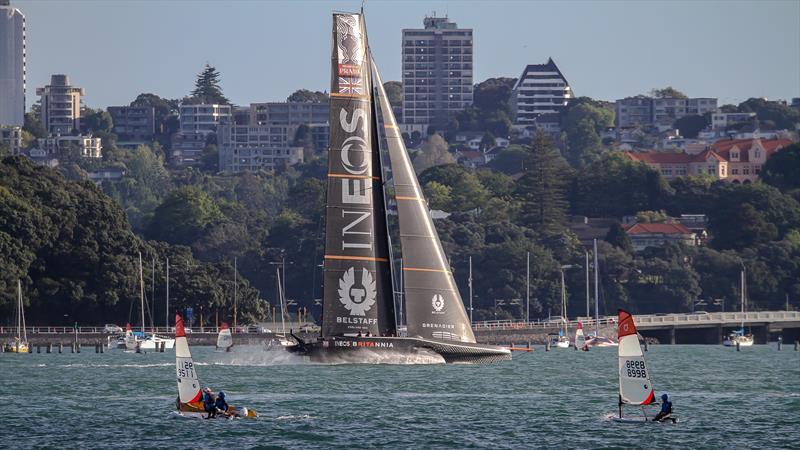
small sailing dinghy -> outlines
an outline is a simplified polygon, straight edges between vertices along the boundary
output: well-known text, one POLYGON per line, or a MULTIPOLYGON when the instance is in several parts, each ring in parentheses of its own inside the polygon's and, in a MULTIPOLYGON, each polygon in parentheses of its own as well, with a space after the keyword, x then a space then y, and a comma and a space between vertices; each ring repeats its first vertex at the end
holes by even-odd
POLYGON ((233 344, 233 340, 231 331, 227 323, 223 322, 221 325, 217 339, 216 348, 218 350, 229 352, 233 344))
MULTIPOLYGON (((619 415, 611 418, 617 422, 653 422, 647 416, 643 407, 642 409, 643 417, 623 417, 623 405, 637 405, 642 406, 654 404, 655 398, 650 369, 645 362, 633 317, 629 312, 618 309, 618 336, 619 344, 618 348, 619 364, 619 415)), ((678 422, 675 418, 670 417, 662 421, 678 422)))
MULTIPOLYGON (((202 392, 194 363, 191 354, 185 332, 183 319, 180 314, 176 314, 175 340, 176 370, 178 388, 177 409, 178 414, 186 417, 203 418, 208 414, 204 409, 202 392)), ((230 404, 226 415, 218 414, 217 418, 240 417, 253 418, 257 417, 257 411, 246 408, 238 408, 230 404)))
POLYGON ((575 345, 576 349, 588 350, 588 346, 586 346, 585 337, 583 331, 583 327, 581 322, 578 322, 575 337, 575 345))

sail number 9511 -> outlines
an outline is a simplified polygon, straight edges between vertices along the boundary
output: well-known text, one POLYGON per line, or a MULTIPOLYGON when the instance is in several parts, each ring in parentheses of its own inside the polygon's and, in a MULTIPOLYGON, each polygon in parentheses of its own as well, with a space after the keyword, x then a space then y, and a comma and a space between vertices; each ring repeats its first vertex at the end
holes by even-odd
POLYGON ((189 361, 185 361, 178 364, 177 369, 178 376, 185 378, 190 378, 194 376, 193 367, 193 362, 189 361))
POLYGON ((646 378, 647 376, 646 369, 644 361, 635 360, 633 361, 628 360, 630 361, 626 361, 626 365, 625 369, 629 378, 646 378))

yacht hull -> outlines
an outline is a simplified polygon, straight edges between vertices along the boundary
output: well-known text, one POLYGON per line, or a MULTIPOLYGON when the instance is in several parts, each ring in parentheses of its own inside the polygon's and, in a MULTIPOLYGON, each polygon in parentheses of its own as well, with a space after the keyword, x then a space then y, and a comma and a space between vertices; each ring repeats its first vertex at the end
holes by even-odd
POLYGON ((375 363, 374 356, 385 357, 387 361, 392 361, 392 356, 397 356, 399 360, 409 357, 438 355, 446 363, 488 363, 511 360, 511 352, 507 348, 484 344, 440 341, 419 338, 399 337, 330 337, 309 343, 301 342, 295 346, 286 348, 291 353, 307 356, 312 362, 329 363, 375 363))

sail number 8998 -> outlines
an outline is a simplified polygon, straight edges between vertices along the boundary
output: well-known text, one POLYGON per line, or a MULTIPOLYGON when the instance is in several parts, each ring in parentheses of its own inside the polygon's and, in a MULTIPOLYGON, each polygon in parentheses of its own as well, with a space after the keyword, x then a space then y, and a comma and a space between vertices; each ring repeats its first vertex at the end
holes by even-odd
POLYGON ((646 378, 647 376, 645 365, 644 361, 634 360, 636 361, 626 361, 627 376, 631 378, 646 378))

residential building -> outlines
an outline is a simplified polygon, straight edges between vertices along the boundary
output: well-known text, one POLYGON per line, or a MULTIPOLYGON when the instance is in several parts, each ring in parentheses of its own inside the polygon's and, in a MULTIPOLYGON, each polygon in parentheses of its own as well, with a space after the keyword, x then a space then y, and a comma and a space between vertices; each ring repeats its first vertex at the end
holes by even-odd
POLYGON ((18 126, 6 125, 0 125, 0 144, 4 144, 8 146, 11 155, 17 155, 21 153, 23 145, 22 136, 22 128, 18 126))
POLYGON ((240 125, 229 122, 220 125, 218 135, 219 163, 220 172, 235 173, 246 171, 270 170, 280 166, 288 166, 303 162, 303 148, 291 146, 297 126, 284 125, 266 125, 250 124, 240 125))
POLYGON ((171 164, 177 166, 193 166, 200 165, 202 161, 202 155, 206 146, 207 134, 187 132, 189 133, 177 132, 171 137, 170 160, 171 164))
POLYGON ((584 216, 571 216, 568 226, 571 232, 575 234, 583 245, 590 248, 593 244, 593 239, 604 240, 612 227, 619 224, 619 220, 615 218, 591 218, 584 216))
POLYGON ((18 9, 11 6, 9 0, 0 0, 0 125, 9 125, 22 127, 24 123, 26 84, 26 26, 25 17, 18 9))
POLYGON ((276 125, 294 127, 301 125, 306 125, 310 127, 313 143, 318 152, 328 148, 329 128, 329 116, 330 112, 329 103, 293 102, 267 102, 265 103, 252 103, 249 108, 250 114, 249 123, 260 125, 276 125))
POLYGON ((232 110, 230 105, 218 104, 182 104, 179 109, 180 133, 197 133, 205 135, 215 132, 218 124, 222 121, 230 118, 232 114, 232 110))
POLYGON ((729 174, 725 179, 734 183, 748 184, 758 180, 761 169, 766 160, 782 148, 792 144, 790 139, 757 139, 730 139, 718 141, 710 146, 710 150, 721 156, 728 162, 729 174))
POLYGON ((688 246, 693 246, 697 245, 696 236, 693 232, 683 225, 679 223, 635 223, 637 224, 623 226, 623 228, 630 239, 634 250, 638 252, 642 251, 648 247, 658 247, 669 243, 684 244, 688 246))
POLYGON ((404 132, 418 131, 424 133, 430 125, 441 128, 445 127, 449 118, 473 103, 473 29, 460 28, 446 17, 435 17, 425 17, 423 29, 403 29, 402 34, 402 73, 403 96, 402 115, 403 119, 402 128, 404 132))
POLYGON ((113 132, 117 134, 119 141, 128 142, 144 143, 152 141, 156 132, 155 117, 155 111, 153 107, 143 106, 111 106, 106 109, 112 117, 113 125, 113 132))
POLYGON ((101 139, 88 135, 75 135, 77 136, 68 135, 64 136, 60 135, 53 135, 49 137, 37 140, 39 149, 44 152, 44 154, 58 157, 62 149, 66 146, 71 145, 77 147, 80 151, 82 157, 89 158, 100 158, 102 155, 102 144, 101 139))
POLYGON ((716 110, 711 116, 711 126, 713 130, 723 130, 730 126, 745 123, 754 123, 756 119, 756 112, 738 113, 724 113, 716 110))
POLYGON ((51 84, 41 88, 37 88, 36 93, 40 98, 41 105, 40 114, 40 119, 47 132, 52 135, 65 135, 70 134, 75 130, 79 129, 79 122, 81 115, 81 98, 85 93, 83 88, 72 86, 67 75, 61 74, 51 75, 51 84))
POLYGON ((640 152, 625 152, 626 156, 632 160, 646 163, 657 170, 667 179, 690 175, 710 175, 718 179, 729 181, 733 183, 742 183, 747 184, 757 181, 762 167, 768 158, 777 151, 792 143, 787 139, 728 139, 715 142, 700 153, 693 154, 685 152, 660 152, 656 151, 640 152))
POLYGON ((511 100, 515 123, 519 125, 534 125, 537 118, 541 115, 558 113, 566 106, 573 95, 568 82, 553 60, 549 58, 546 64, 531 64, 526 66, 513 89, 511 100))
POLYGON ((100 169, 94 171, 88 172, 88 176, 90 180, 99 185, 104 181, 118 181, 122 179, 125 175, 127 171, 123 168, 119 167, 108 167, 100 169))
POLYGON ((717 98, 674 98, 670 97, 658 98, 643 96, 638 96, 616 100, 616 126, 623 128, 645 126, 656 126, 662 129, 670 129, 676 120, 687 115, 703 115, 717 110, 717 98))

